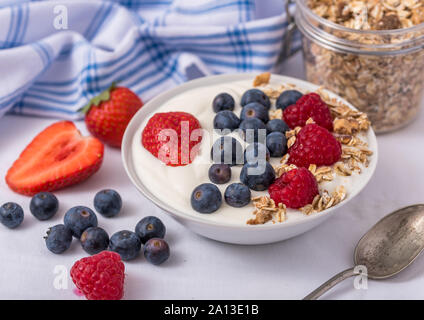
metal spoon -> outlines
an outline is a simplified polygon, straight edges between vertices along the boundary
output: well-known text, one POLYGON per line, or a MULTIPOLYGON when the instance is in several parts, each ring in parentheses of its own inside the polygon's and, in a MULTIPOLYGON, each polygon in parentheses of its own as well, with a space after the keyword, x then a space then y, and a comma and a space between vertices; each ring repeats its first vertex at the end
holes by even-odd
MULTIPOLYGON (((383 279, 391 277, 397 274, 411 264, 424 248, 424 204, 419 204, 406 207, 398 210, 384 217, 378 222, 361 238, 356 247, 354 254, 354 262, 356 266, 362 265, 367 268, 367 276, 372 279, 383 279)), ((304 300, 314 300, 318 298, 341 281, 359 274, 352 268, 344 271, 336 275, 304 298, 304 300)))

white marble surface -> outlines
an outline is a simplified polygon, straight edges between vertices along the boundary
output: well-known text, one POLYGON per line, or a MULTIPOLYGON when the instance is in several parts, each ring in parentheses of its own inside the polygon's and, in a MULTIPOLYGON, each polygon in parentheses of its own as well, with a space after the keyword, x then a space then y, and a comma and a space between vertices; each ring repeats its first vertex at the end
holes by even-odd
MULTIPOLYGON (((94 194, 101 188, 109 187, 120 191, 124 201, 124 210, 121 216, 115 219, 99 218, 99 224, 111 234, 122 229, 133 229, 140 218, 147 215, 157 215, 164 221, 168 229, 166 239, 171 246, 172 256, 167 263, 159 267, 152 266, 141 257, 127 264, 126 299, 299 299, 336 273, 353 265, 352 257, 355 244, 372 225, 387 213, 406 205, 423 202, 424 179, 423 170, 424 145, 423 140, 424 116, 422 112, 417 120, 404 130, 378 137, 380 157, 375 176, 362 193, 328 221, 308 233, 280 243, 258 246, 242 246, 223 244, 200 237, 186 230, 138 193, 127 177, 121 164, 119 151, 107 148, 104 164, 99 173, 84 183, 59 192, 60 210, 53 220, 45 222, 36 221, 28 209, 30 199, 13 193, 7 187, 3 179, 7 170, 25 145, 41 130, 53 121, 45 119, 6 116, 0 120, 0 202, 15 201, 24 207, 26 215, 23 225, 18 230, 9 230, 0 225, 0 299, 81 299, 74 294, 72 281, 68 279, 68 289, 55 289, 55 266, 63 266, 69 270, 74 261, 86 255, 75 240, 70 250, 62 255, 51 254, 45 247, 42 236, 49 226, 61 223, 66 210, 75 205, 91 205, 94 194)), ((328 299, 424 299, 424 257, 420 257, 413 265, 393 279, 382 281, 368 281, 368 290, 356 290, 353 286, 353 279, 348 279, 324 296, 328 299)), ((301 56, 297 55, 285 64, 285 74, 302 76, 301 56)), ((78 122, 77 126, 86 133, 84 122, 78 122)))

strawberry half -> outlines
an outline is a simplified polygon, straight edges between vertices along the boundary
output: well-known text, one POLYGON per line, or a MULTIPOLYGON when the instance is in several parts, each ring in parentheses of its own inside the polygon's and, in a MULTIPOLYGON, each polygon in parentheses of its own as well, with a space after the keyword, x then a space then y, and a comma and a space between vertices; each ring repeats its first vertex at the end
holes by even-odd
POLYGON ((110 146, 120 148, 121 146, 123 135, 130 121, 134 115, 143 105, 143 103, 137 95, 129 89, 124 87, 116 87, 114 82, 110 87, 98 96, 92 99, 81 111, 86 114, 85 118, 85 122, 88 130, 91 134, 110 146))
POLYGON ((191 114, 184 112, 169 112, 165 113, 157 113, 152 116, 148 122, 142 133, 142 145, 157 158, 169 166, 183 166, 192 162, 198 153, 199 149, 194 147, 202 141, 202 133, 199 121, 191 114))
POLYGON ((31 196, 39 192, 46 191, 53 191, 78 183, 85 180, 98 171, 102 163, 104 151, 104 146, 99 140, 93 137, 83 137, 73 123, 69 121, 62 121, 53 124, 37 135, 21 154, 8 171, 6 177, 6 181, 9 187, 14 191, 21 194, 31 196))

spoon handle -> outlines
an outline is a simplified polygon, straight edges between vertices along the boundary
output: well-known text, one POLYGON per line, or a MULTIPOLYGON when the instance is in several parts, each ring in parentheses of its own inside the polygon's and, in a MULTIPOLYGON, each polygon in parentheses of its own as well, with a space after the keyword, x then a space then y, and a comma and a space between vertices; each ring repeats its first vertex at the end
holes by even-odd
POLYGON ((350 268, 337 274, 308 295, 302 300, 315 300, 317 299, 330 289, 334 287, 335 285, 344 280, 357 274, 354 270, 354 268, 350 268))

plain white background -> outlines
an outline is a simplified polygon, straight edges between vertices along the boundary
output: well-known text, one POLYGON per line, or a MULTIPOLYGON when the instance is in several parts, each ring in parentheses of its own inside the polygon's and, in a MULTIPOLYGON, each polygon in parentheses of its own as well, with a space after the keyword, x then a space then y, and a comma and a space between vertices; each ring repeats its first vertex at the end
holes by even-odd
MULTIPOLYGON (((300 299, 336 273, 353 265, 353 250, 360 237, 376 222, 391 211, 410 204, 423 203, 424 177, 422 169, 424 116, 421 112, 416 121, 408 127, 398 132, 378 136, 380 157, 375 176, 359 196, 341 209, 334 217, 315 229, 301 236, 276 244, 256 246, 239 246, 220 243, 197 236, 181 226, 139 194, 131 184, 124 171, 118 150, 107 148, 104 163, 99 173, 84 183, 56 193, 60 203, 60 211, 51 221, 39 222, 32 217, 28 210, 30 198, 16 195, 7 188, 4 179, 7 170, 25 146, 39 132, 54 120, 6 116, 0 120, 0 202, 13 201, 21 204, 26 212, 25 221, 18 230, 8 230, 0 225, 0 299, 83 299, 74 294, 72 280, 67 280, 68 289, 59 290, 54 287, 56 266, 69 270, 73 263, 86 255, 75 240, 71 249, 62 255, 54 255, 45 248, 43 237, 48 227, 62 222, 65 211, 75 205, 91 206, 95 193, 102 188, 113 188, 119 191, 124 201, 124 210, 118 218, 108 219, 99 216, 99 224, 110 234, 123 229, 133 230, 137 222, 145 215, 156 215, 164 221, 168 230, 166 238, 171 247, 172 255, 168 262, 158 267, 148 264, 142 256, 126 265, 126 299, 300 299)), ((424 257, 420 257, 415 263, 395 278, 382 281, 368 281, 368 290, 356 290, 353 286, 353 279, 348 279, 324 296, 328 299, 424 299, 424 257)), ((298 54, 284 64, 284 74, 303 78, 302 57, 298 54)), ((86 134, 84 122, 78 122, 77 126, 86 134)), ((280 5, 280 1, 268 1, 280 5)))

